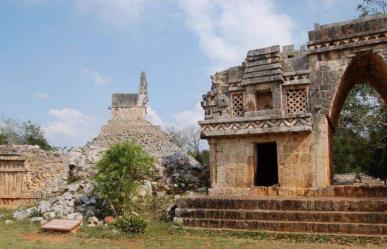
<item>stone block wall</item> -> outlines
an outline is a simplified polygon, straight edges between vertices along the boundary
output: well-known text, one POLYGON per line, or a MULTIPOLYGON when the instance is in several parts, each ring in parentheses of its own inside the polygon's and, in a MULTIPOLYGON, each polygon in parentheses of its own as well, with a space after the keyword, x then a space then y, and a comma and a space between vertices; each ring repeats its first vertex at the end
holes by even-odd
POLYGON ((311 142, 311 134, 285 134, 281 135, 269 134, 265 135, 228 138, 219 138, 215 141, 210 141, 211 168, 213 188, 232 187, 254 187, 254 180, 257 162, 257 144, 261 143, 276 142, 277 146, 278 169, 279 185, 285 188, 297 188, 312 187, 314 173, 319 174, 318 172, 314 172, 310 150, 311 142))
POLYGON ((1 170, 3 175, 0 179, 0 187, 4 190, 0 196, 0 206, 14 206, 22 204, 30 204, 43 197, 53 195, 62 192, 67 184, 68 176, 68 165, 67 160, 61 152, 55 151, 47 151, 41 150, 38 146, 20 145, 7 146, 0 146, 0 151, 3 155, 2 158, 7 154, 6 151, 12 151, 18 158, 6 160, 2 160, 2 165, 1 170))
POLYGON ((25 165, 27 170, 26 179, 26 183, 27 191, 34 193, 42 193, 49 195, 63 191, 64 187, 67 185, 69 168, 67 159, 61 152, 57 151, 46 151, 42 150, 37 147, 33 146, 21 146, 21 154, 26 158, 25 165))
POLYGON ((133 107, 129 108, 123 107, 124 108, 116 107, 115 107, 111 109, 112 115, 112 120, 144 120, 144 118, 146 115, 146 109, 142 107, 133 107))

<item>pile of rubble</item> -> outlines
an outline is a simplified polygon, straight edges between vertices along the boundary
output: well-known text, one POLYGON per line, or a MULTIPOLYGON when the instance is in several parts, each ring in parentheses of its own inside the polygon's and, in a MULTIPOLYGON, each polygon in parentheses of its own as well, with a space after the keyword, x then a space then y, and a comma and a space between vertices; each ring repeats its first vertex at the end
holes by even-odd
POLYGON ((334 174, 333 179, 335 185, 345 185, 366 186, 381 186, 386 185, 386 181, 382 180, 382 179, 369 176, 363 173, 346 173, 344 174, 334 174))
POLYGON ((97 207, 97 201, 93 194, 93 186, 90 182, 84 181, 80 181, 68 185, 65 192, 61 195, 50 198, 46 200, 42 200, 35 206, 29 208, 16 211, 13 216, 16 219, 20 220, 30 217, 32 222, 38 222, 45 223, 55 218, 80 219, 86 218, 95 221, 96 216, 100 216, 100 211, 97 207))

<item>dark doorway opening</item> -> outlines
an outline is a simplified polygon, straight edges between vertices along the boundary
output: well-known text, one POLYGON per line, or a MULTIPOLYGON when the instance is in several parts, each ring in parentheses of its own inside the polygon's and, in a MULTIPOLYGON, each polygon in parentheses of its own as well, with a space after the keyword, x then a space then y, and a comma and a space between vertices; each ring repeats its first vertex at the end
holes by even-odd
POLYGON ((255 186, 270 186, 278 184, 278 176, 277 153, 277 146, 275 142, 271 143, 257 144, 257 163, 255 181, 255 186))

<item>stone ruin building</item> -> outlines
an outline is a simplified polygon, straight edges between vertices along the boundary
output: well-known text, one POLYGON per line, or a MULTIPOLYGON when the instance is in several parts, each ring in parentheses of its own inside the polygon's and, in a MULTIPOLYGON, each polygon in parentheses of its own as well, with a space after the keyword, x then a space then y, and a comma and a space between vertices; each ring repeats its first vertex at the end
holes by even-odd
POLYGON ((185 154, 183 150, 173 143, 169 135, 147 121, 146 117, 148 97, 146 77, 144 71, 141 75, 138 93, 118 93, 112 95, 111 118, 102 128, 99 135, 84 146, 73 148, 67 151, 44 151, 34 146, 17 145, 7 146, 0 146, 0 191, 6 190, 6 193, 0 192, 0 206, 19 206, 27 204, 37 204, 28 208, 19 210, 14 213, 14 218, 21 219, 31 217, 35 212, 43 215, 37 219, 44 223, 54 218, 74 219, 79 217, 90 218, 102 213, 100 206, 95 206, 97 198, 94 193, 93 177, 96 172, 96 164, 101 157, 103 152, 112 145, 123 140, 130 140, 142 146, 146 152, 155 158, 155 175, 150 179, 145 180, 138 190, 138 199, 153 196, 164 196, 166 201, 173 200, 174 196, 189 190, 195 191, 201 188, 208 179, 208 170, 191 157, 185 154))
POLYGON ((200 122, 202 137, 209 141, 211 185, 208 197, 184 198, 179 202, 176 220, 186 226, 198 226, 212 228, 254 229, 291 232, 312 232, 387 236, 387 186, 336 186, 332 184, 332 139, 346 96, 355 84, 368 83, 378 91, 387 103, 387 15, 381 15, 325 25, 315 25, 314 30, 310 31, 307 45, 296 51, 293 46, 274 46, 248 51, 246 58, 242 64, 214 74, 210 91, 203 96, 202 106, 205 113, 205 120, 200 122))

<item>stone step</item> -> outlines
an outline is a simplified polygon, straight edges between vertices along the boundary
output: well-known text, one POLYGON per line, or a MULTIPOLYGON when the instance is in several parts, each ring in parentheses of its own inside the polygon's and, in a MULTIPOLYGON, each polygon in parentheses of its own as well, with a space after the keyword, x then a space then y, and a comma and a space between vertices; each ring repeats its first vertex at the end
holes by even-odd
POLYGON ((215 209, 182 209, 178 208, 174 211, 177 217, 186 218, 213 219, 223 219, 246 220, 284 221, 304 221, 308 222, 312 221, 317 222, 331 222, 354 223, 372 223, 387 224, 387 212, 364 212, 342 211, 300 211, 290 210, 292 211, 284 210, 249 210, 215 209))
POLYGON ((203 197, 187 197, 178 199, 177 206, 182 209, 190 209, 194 208, 201 209, 227 209, 236 210, 240 209, 247 210, 286 210, 309 211, 343 211, 366 212, 387 212, 387 198, 379 198, 375 197, 369 198, 337 198, 333 197, 327 198, 319 197, 321 198, 309 198, 303 197, 299 198, 295 197, 286 198, 276 197, 268 197, 244 199, 245 198, 225 198, 203 197))
POLYGON ((251 220, 221 219, 180 218, 176 217, 175 222, 180 224, 184 227, 197 227, 223 229, 222 228, 228 229, 270 231, 282 232, 303 233, 341 234, 346 235, 357 234, 355 235, 386 236, 387 234, 387 224, 352 223, 311 222, 266 221, 251 220))

